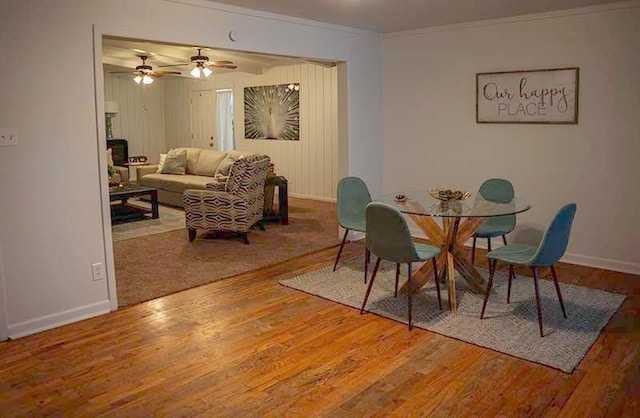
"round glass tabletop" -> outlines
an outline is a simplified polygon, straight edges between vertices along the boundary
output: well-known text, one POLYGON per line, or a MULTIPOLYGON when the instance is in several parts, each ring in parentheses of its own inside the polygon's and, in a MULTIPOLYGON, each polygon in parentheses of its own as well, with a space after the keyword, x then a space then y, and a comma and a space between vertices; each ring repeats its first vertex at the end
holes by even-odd
POLYGON ((531 208, 531 205, 525 200, 515 197, 509 202, 497 202, 486 200, 478 193, 474 193, 468 198, 464 200, 443 202, 431 196, 426 189, 425 190, 413 191, 385 194, 374 199, 374 201, 383 202, 395 206, 403 213, 439 217, 490 217, 517 214, 525 211, 531 208), (405 196, 406 200, 400 200, 396 198, 401 195, 405 196))

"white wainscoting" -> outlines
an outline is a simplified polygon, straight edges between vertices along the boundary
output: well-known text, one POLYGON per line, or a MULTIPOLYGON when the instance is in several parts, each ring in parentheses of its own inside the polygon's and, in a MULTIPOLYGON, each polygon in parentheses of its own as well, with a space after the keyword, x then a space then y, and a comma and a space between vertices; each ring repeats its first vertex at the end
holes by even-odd
POLYGON ((114 138, 123 138, 127 140, 129 156, 146 155, 152 163, 157 163, 160 152, 165 152, 165 105, 163 84, 164 80, 155 78, 153 85, 139 85, 133 82, 131 77, 118 74, 111 74, 108 68, 104 72, 105 100, 117 102, 119 106, 119 112, 112 120, 114 138))

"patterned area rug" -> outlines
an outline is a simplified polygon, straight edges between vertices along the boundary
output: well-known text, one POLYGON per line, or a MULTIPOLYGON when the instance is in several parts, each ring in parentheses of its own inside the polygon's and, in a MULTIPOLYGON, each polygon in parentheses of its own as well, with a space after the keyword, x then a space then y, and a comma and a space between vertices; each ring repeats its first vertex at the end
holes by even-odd
MULTIPOLYGON (((567 284, 560 284, 568 318, 563 318, 552 280, 540 280, 540 289, 545 337, 541 338, 539 334, 535 300, 532 278, 518 275, 512 282, 511 304, 506 304, 507 272, 501 271, 496 273, 484 320, 480 320, 483 297, 468 290, 464 281, 458 277, 456 284, 458 300, 458 310, 456 316, 448 312, 447 286, 441 286, 444 311, 438 309, 436 291, 433 282, 413 297, 413 322, 414 326, 524 359, 556 368, 570 374, 580 362, 610 319, 625 299, 624 295, 567 284)), ((363 258, 356 258, 344 262, 335 273, 331 266, 286 280, 281 280, 280 284, 359 309, 364 299, 366 286, 363 282, 363 258)), ((407 324, 407 297, 403 294, 394 299, 395 264, 382 261, 365 310, 407 324)), ((400 286, 405 282, 407 273, 405 264, 402 269, 400 286)), ((480 272, 488 277, 486 270, 480 272)))
MULTIPOLYGON (((185 229, 185 215, 183 210, 163 205, 159 205, 159 219, 152 219, 140 220, 114 225, 112 225, 112 238, 114 242, 155 234, 181 229, 185 229)), ((151 205, 147 202, 137 199, 130 199, 131 204, 149 209, 151 205)))

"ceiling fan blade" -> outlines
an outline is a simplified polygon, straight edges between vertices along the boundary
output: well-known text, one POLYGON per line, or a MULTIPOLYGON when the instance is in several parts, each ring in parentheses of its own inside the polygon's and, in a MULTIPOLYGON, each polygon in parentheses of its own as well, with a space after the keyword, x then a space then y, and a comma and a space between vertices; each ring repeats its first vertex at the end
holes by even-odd
POLYGON ((137 74, 137 71, 115 71, 113 72, 109 72, 109 74, 137 74))
POLYGON ((174 75, 181 75, 181 72, 176 71, 172 71, 158 70, 159 71, 154 71, 150 74, 153 76, 174 75))
POLYGON ((206 64, 211 65, 219 65, 217 64, 226 65, 233 65, 234 63, 230 61, 226 61, 224 60, 222 61, 210 61, 206 64))
POLYGON ((167 65, 159 65, 156 67, 175 67, 180 66, 189 65, 192 63, 188 62, 190 63, 182 63, 167 65))
POLYGON ((232 69, 236 69, 238 67, 237 66, 231 63, 229 64, 217 62, 211 62, 206 66, 218 68, 232 69))

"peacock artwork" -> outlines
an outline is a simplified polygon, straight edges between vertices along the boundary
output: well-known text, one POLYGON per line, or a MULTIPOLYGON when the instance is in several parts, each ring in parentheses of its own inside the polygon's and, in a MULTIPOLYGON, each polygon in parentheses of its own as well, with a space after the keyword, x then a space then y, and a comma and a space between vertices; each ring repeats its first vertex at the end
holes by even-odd
POLYGON ((300 86, 296 83, 251 87, 244 88, 244 104, 245 138, 261 140, 267 139, 284 140, 300 140, 299 131, 300 127, 299 116, 299 94, 300 86))

